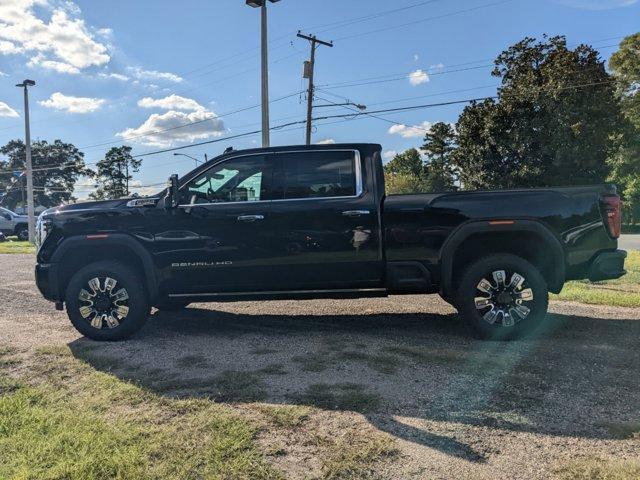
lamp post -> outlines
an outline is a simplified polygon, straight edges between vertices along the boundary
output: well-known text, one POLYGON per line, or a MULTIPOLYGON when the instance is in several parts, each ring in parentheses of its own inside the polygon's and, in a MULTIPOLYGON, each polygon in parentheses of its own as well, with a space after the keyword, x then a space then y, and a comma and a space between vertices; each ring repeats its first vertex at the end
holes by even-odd
POLYGON ((24 94, 24 106, 25 128, 25 161, 26 165, 27 201, 28 225, 28 232, 29 242, 33 243, 35 239, 35 221, 34 200, 33 177, 31 151, 30 128, 29 112, 28 93, 28 87, 37 85, 34 80, 26 79, 15 87, 23 88, 24 94))
MULTIPOLYGON (((181 153, 173 153, 174 156, 184 156, 189 158, 195 161, 196 167, 197 167, 200 161, 196 158, 187 154, 181 153)), ((205 155, 205 163, 206 161, 206 153, 205 155)))
MULTIPOLYGON (((267 0, 251 0, 246 0, 246 4, 252 7, 261 9, 261 92, 262 114, 262 147, 270 147, 269 122, 269 103, 268 80, 268 48, 267 43, 268 39, 267 32, 267 0)), ((268 0, 274 3, 280 0, 268 0)))

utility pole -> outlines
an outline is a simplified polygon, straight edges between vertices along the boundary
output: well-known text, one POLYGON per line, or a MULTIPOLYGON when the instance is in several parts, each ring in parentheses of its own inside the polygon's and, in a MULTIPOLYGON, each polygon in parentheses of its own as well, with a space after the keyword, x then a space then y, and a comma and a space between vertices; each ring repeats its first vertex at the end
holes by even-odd
POLYGON ((28 86, 35 86, 35 81, 26 79, 21 84, 17 84, 16 87, 23 88, 24 94, 25 137, 26 171, 27 176, 26 180, 27 186, 27 201, 28 223, 28 234, 30 243, 34 243, 35 239, 35 222, 34 199, 33 177, 31 151, 30 128, 29 114, 28 91, 28 86))
MULTIPOLYGON (((268 28, 267 19, 267 0, 246 0, 246 4, 252 7, 261 9, 261 92, 262 114, 262 147, 270 147, 269 106, 269 94, 268 71, 268 36, 267 32, 268 28)), ((268 0, 274 3, 280 0, 268 0)))
POLYGON ((333 47, 333 43, 324 41, 317 39, 315 35, 308 36, 303 34, 298 30, 297 37, 310 41, 311 49, 310 59, 305 65, 303 77, 309 79, 307 99, 307 111, 306 134, 306 145, 310 145, 311 141, 312 117, 313 104, 314 86, 314 76, 315 56, 315 52, 318 44, 330 47, 333 47))

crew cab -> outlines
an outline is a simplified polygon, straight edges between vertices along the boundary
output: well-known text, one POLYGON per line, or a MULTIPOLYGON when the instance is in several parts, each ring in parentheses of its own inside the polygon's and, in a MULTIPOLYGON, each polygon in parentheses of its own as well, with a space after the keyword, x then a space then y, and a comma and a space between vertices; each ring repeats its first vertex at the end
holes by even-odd
POLYGON ((179 179, 173 174, 166 189, 153 197, 81 203, 50 209, 38 217, 36 281, 40 292, 60 309, 65 307, 71 321, 80 333, 97 340, 122 340, 143 327, 152 306, 165 311, 187 307, 190 302, 372 297, 406 294, 438 294, 455 306, 475 332, 485 338, 516 338, 537 328, 545 320, 549 292, 559 292, 568 279, 601 280, 623 276, 626 252, 616 249, 620 228, 620 200, 613 185, 488 191, 465 191, 386 196, 380 144, 340 144, 227 151, 179 179))

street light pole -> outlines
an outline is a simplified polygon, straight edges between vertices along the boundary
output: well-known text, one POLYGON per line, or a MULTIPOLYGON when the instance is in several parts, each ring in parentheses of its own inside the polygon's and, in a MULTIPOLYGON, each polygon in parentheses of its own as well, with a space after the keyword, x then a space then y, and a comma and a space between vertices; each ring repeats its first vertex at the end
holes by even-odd
POLYGON ((35 219, 34 200, 33 177, 31 151, 30 128, 29 112, 28 93, 28 86, 35 86, 35 81, 26 79, 20 84, 15 85, 24 89, 24 96, 25 137, 26 171, 27 176, 26 180, 27 186, 27 202, 28 224, 28 232, 29 242, 34 243, 35 239, 35 219))
MULTIPOLYGON (((190 155, 182 153, 175 153, 174 151, 173 155, 176 156, 184 156, 193 160, 194 160, 196 167, 197 167, 200 161, 196 158, 190 155)), ((207 158, 205 153, 205 164, 206 162, 206 158, 207 158)))
MULTIPOLYGON (((269 94, 268 71, 268 36, 267 7, 267 0, 246 0, 246 4, 252 7, 261 9, 261 93, 262 115, 262 147, 270 147, 269 106, 269 94)), ((280 0, 268 0, 274 3, 280 0)))

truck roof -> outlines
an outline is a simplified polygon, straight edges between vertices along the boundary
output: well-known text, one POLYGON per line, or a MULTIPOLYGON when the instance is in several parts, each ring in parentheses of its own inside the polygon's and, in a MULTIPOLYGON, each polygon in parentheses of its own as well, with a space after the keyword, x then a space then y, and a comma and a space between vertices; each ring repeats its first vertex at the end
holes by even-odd
POLYGON ((237 150, 228 151, 214 158, 221 158, 225 156, 232 155, 252 153, 265 153, 289 151, 321 150, 348 149, 358 150, 375 149, 380 149, 382 148, 380 144, 370 143, 334 143, 330 144, 295 145, 293 145, 266 147, 264 148, 257 148, 237 150))

